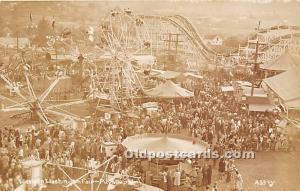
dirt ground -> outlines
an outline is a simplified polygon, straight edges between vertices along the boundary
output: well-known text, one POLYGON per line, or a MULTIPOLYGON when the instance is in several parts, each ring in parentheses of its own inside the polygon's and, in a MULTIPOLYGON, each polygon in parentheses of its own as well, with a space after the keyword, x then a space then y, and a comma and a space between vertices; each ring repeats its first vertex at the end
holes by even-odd
POLYGON ((256 158, 252 159, 236 161, 236 164, 241 173, 243 177, 245 191, 296 191, 300 190, 300 181, 299 183, 300 171, 299 150, 294 152, 289 153, 285 152, 261 152, 256 154, 256 158), (274 181, 273 187, 269 187, 268 185, 259 185, 261 180, 267 180, 274 181))

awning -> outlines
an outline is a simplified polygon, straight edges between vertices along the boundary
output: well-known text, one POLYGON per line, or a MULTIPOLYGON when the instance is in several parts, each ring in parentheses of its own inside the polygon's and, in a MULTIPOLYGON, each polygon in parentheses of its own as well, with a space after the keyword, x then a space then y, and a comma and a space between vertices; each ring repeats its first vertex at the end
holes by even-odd
POLYGON ((263 112, 272 110, 276 107, 275 106, 268 104, 249 104, 249 108, 248 106, 249 111, 263 112))
POLYGON ((281 71, 295 70, 299 70, 300 68, 300 64, 299 57, 293 55, 289 53, 288 48, 284 53, 277 58, 271 61, 272 62, 265 63, 265 64, 261 66, 261 68, 266 70, 281 71))
MULTIPOLYGON (((253 88, 253 97, 268 97, 268 96, 265 92, 263 88, 253 88)), ((242 86, 243 95, 247 96, 251 96, 252 88, 253 87, 250 87, 242 86)))
POLYGON ((299 79, 300 74, 300 70, 299 70, 293 69, 295 70, 290 70, 277 75, 272 77, 263 79, 263 82, 282 99, 285 103, 290 102, 290 106, 293 106, 292 102, 296 101, 295 102, 295 106, 299 105, 298 104, 296 100, 300 99, 300 77, 299 79))
POLYGON ((295 99, 294 99, 286 102, 285 105, 288 106, 289 109, 295 109, 300 110, 300 97, 295 99))

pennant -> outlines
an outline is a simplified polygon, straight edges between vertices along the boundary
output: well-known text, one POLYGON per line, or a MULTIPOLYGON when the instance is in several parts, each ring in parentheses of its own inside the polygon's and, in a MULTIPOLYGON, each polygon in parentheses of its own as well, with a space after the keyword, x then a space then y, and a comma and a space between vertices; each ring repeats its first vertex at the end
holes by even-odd
POLYGON ((62 37, 65 38, 71 34, 71 30, 69 28, 65 28, 62 33, 62 37))
POLYGON ((55 27, 55 20, 53 16, 52 25, 53 31, 55 27))
POLYGON ((24 67, 25 70, 28 71, 31 69, 31 65, 29 64, 25 64, 24 67))
POLYGON ((91 35, 90 34, 88 38, 92 43, 94 41, 94 37, 91 35))
POLYGON ((32 18, 32 13, 30 11, 30 20, 31 24, 33 19, 32 18))
POLYGON ((89 26, 88 30, 85 32, 89 35, 88 38, 92 43, 94 40, 94 35, 95 31, 93 27, 89 26))

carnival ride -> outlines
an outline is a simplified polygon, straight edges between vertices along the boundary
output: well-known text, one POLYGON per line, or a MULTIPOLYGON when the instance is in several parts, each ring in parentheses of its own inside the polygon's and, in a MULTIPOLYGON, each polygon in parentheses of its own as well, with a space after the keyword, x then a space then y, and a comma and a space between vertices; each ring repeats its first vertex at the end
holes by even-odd
MULTIPOLYGON (((97 65, 91 69, 89 75, 91 81, 90 94, 93 98, 99 99, 104 97, 109 100, 112 107, 122 110, 122 101, 132 101, 144 88, 138 73, 139 71, 143 70, 142 66, 135 66, 132 61, 140 61, 143 63, 140 58, 151 57, 150 61, 155 57, 175 55, 175 60, 180 60, 190 68, 199 68, 215 61, 215 59, 219 54, 206 45, 205 41, 191 21, 184 17, 179 15, 169 16, 160 16, 138 15, 130 10, 124 10, 117 8, 110 12, 97 29, 89 28, 86 40, 92 44, 92 49, 103 53, 100 55, 92 55, 86 47, 81 47, 71 40, 69 41, 62 37, 58 36, 49 37, 49 46, 52 51, 55 51, 55 44, 60 43, 69 48, 70 59, 77 61, 80 54, 86 59, 88 63, 93 63, 95 58, 104 60, 104 66, 97 65)), ((54 121, 50 115, 72 118, 76 120, 83 120, 80 116, 74 115, 60 107, 82 103, 86 100, 80 100, 73 102, 64 101, 64 103, 54 105, 46 100, 50 93, 60 81, 59 77, 39 96, 37 96, 31 83, 29 71, 25 71, 25 78, 28 94, 24 94, 19 86, 9 79, 8 73, 1 73, 0 76, 12 91, 19 96, 18 100, 0 94, 0 98, 14 104, 2 108, 2 112, 19 112, 11 116, 15 117, 30 113, 33 119, 38 119, 49 125, 54 121)), ((266 61, 277 56, 286 48, 292 49, 293 53, 300 55, 300 37, 299 33, 300 27, 292 26, 279 26, 266 29, 261 29, 257 30, 255 35, 249 37, 248 41, 230 54, 226 54, 222 55, 229 63, 231 58, 235 58, 239 60, 243 59, 247 60, 252 58, 255 52, 253 45, 259 40, 263 44, 258 51, 262 52, 259 56, 262 61, 266 61)), ((144 136, 129 137, 123 142, 124 146, 135 148, 143 149, 147 146, 138 144, 145 138, 147 143, 151 143, 152 149, 158 152, 160 147, 157 147, 157 140, 166 146, 164 151, 178 149, 187 150, 183 147, 187 145, 192 149, 204 150, 205 146, 198 144, 193 144, 191 139, 183 139, 176 137, 160 135, 153 137, 144 135, 144 136), (177 144, 170 143, 177 142, 177 144)), ((90 177, 93 183, 93 176, 98 173, 102 175, 97 191, 106 175, 116 175, 107 172, 108 164, 116 157, 114 156, 92 169, 82 168, 85 173, 76 178, 71 177, 65 169, 68 168, 79 169, 76 167, 70 167, 48 162, 47 165, 57 167, 71 181, 66 187, 66 189, 74 185, 78 190, 82 190, 76 183, 86 177, 90 177), (105 166, 103 171, 98 170, 103 166, 105 166)), ((26 65, 22 56, 18 55, 15 59, 15 63, 10 64, 6 71, 12 73, 22 73, 22 67, 26 65)), ((140 182, 140 177, 131 177, 139 182, 140 182)), ((92 183, 91 190, 95 190, 92 183)))
MULTIPOLYGON (((163 153, 169 152, 175 155, 173 152, 177 151, 180 152, 205 152, 208 147, 208 144, 203 142, 197 142, 189 137, 184 136, 180 135, 164 134, 166 135, 158 134, 143 134, 141 135, 136 135, 128 137, 122 142, 122 145, 132 152, 137 151, 146 151, 150 153, 152 152, 154 153, 165 152, 163 153)), ((179 157, 177 156, 172 156, 175 157, 179 157)))
POLYGON ((235 64, 230 62, 235 59, 239 61, 253 59, 255 52, 255 44, 258 40, 263 45, 259 47, 259 60, 265 62, 276 57, 282 53, 284 49, 288 48, 292 49, 293 53, 300 56, 300 49, 299 36, 300 26, 292 26, 284 25, 258 29, 248 37, 248 41, 242 44, 230 53, 218 53, 205 43, 205 41, 197 29, 188 18, 178 15, 171 16, 139 15, 148 24, 151 36, 154 55, 158 57, 162 54, 168 54, 171 50, 175 56, 180 57, 185 61, 184 64, 188 64, 189 67, 198 69, 208 64, 208 63, 215 64, 216 58, 223 57, 229 65, 235 64))
POLYGON ((50 118, 50 114, 62 117, 69 118, 80 121, 84 121, 82 118, 63 109, 60 107, 83 103, 86 101, 81 100, 56 104, 51 103, 46 99, 51 92, 59 82, 60 78, 58 77, 41 95, 37 96, 30 81, 29 72, 25 71, 25 75, 26 83, 28 91, 28 94, 23 94, 20 88, 15 86, 7 76, 3 74, 0 74, 1 79, 4 80, 7 85, 12 89, 15 94, 19 96, 18 101, 3 95, 0 95, 1 99, 5 100, 13 104, 13 105, 6 106, 2 105, 1 112, 18 112, 10 117, 12 118, 22 116, 28 114, 30 114, 32 120, 39 119, 47 125, 49 125, 56 120, 50 118))
POLYGON ((237 50, 232 52, 230 56, 234 57, 237 56, 242 60, 249 60, 253 59, 255 52, 255 46, 258 41, 259 43, 259 53, 258 58, 259 62, 265 63, 278 57, 287 49, 295 55, 298 56, 300 55, 299 47, 300 47, 300 26, 292 26, 282 25, 280 26, 275 26, 267 28, 257 29, 255 35, 249 37, 247 41, 239 46, 237 50))
MULTIPOLYGON (((102 44, 100 49, 104 52, 99 58, 104 60, 105 66, 100 71, 97 65, 98 70, 91 71, 89 76, 91 80, 90 95, 109 100, 111 105, 119 110, 122 108, 122 101, 131 101, 144 89, 141 77, 137 74, 144 69, 140 66, 133 65, 133 60, 139 56, 152 56, 156 59, 172 55, 175 57, 170 62, 175 62, 179 61, 186 66, 187 70, 205 68, 208 64, 212 64, 229 67, 242 63, 246 65, 255 59, 255 43, 259 40, 258 62, 265 62, 278 56, 286 49, 292 49, 293 54, 300 55, 299 31, 300 27, 294 26, 280 26, 263 29, 257 29, 254 35, 250 36, 245 44, 228 54, 219 54, 206 44, 203 38, 189 19, 179 15, 169 16, 159 16, 139 15, 130 10, 124 10, 117 8, 110 12, 97 29, 91 33, 98 38, 91 38, 98 44, 102 44)), ((151 66, 146 70, 151 70, 151 66)))
MULTIPOLYGON (((146 23, 132 12, 128 10, 113 9, 101 23, 97 31, 100 38, 103 45, 104 54, 100 57, 105 61, 105 65, 101 71, 95 72, 93 73, 97 74, 92 76, 92 83, 91 92, 93 96, 98 95, 98 98, 105 98, 110 100, 110 104, 117 110, 121 110, 123 106, 124 101, 133 103, 133 99, 143 91, 143 86, 137 73, 137 71, 142 69, 141 65, 133 65, 131 61, 140 61, 138 60, 148 58, 152 53, 152 44, 146 23)), ((150 58, 150 60, 154 62, 154 58, 150 58)))

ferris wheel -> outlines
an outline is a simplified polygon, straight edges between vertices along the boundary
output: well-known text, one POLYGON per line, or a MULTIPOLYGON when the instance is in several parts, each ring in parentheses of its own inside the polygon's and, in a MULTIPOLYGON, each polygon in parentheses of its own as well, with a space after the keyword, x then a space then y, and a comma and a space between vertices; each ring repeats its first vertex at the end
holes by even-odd
POLYGON ((130 100, 133 104, 133 98, 143 91, 143 87, 136 70, 141 68, 133 66, 133 62, 140 58, 150 58, 148 57, 137 57, 135 56, 148 55, 152 55, 151 38, 146 23, 138 16, 128 9, 122 10, 118 8, 117 9, 111 10, 107 17, 102 21, 98 29, 99 37, 103 46, 104 53, 101 58, 105 60, 105 65, 102 75, 101 73, 93 77, 94 90, 96 89, 102 94, 107 94, 112 105, 117 109, 121 109, 122 105, 119 104, 124 100, 130 100))
POLYGON ((102 42, 104 42, 109 50, 115 54, 122 52, 122 53, 133 54, 139 54, 137 55, 146 54, 152 54, 152 48, 151 46, 152 42, 147 23, 144 22, 142 18, 141 18, 132 11, 128 9, 122 10, 119 8, 114 9, 110 11, 110 12, 107 16, 102 22, 99 28, 102 42))

